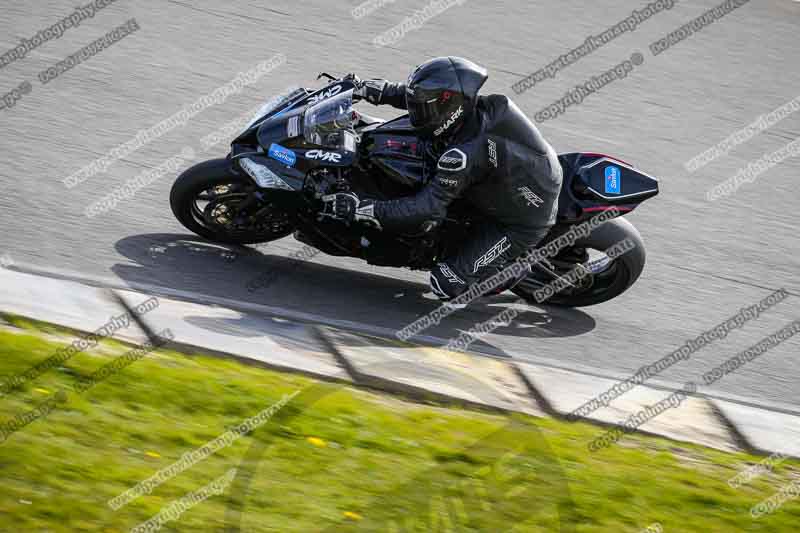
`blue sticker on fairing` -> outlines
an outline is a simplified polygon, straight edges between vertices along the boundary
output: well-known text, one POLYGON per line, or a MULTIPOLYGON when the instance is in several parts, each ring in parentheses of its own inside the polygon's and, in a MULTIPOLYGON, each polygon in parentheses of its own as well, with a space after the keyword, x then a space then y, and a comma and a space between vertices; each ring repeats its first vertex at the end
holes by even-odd
POLYGON ((621 194, 621 172, 619 167, 611 165, 605 168, 605 193, 610 194, 621 194))
POLYGON ((288 166, 294 166, 296 162, 296 155, 293 151, 289 149, 274 143, 271 143, 268 153, 268 156, 288 166))

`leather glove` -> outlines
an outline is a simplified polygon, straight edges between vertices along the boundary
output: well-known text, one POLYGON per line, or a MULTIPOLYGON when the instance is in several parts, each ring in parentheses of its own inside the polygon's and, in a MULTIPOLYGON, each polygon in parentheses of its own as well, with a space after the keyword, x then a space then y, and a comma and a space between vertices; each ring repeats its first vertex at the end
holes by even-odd
POLYGON ((374 201, 370 200, 360 200, 355 193, 350 192, 346 193, 338 193, 322 196, 323 206, 322 216, 328 216, 334 219, 344 221, 349 224, 354 221, 370 226, 376 229, 382 229, 380 223, 374 214, 374 201))
POLYGON ((379 105, 385 88, 388 82, 382 79, 376 79, 362 80, 352 73, 349 73, 342 79, 350 81, 356 85, 353 92, 354 100, 365 99, 374 105, 379 105))

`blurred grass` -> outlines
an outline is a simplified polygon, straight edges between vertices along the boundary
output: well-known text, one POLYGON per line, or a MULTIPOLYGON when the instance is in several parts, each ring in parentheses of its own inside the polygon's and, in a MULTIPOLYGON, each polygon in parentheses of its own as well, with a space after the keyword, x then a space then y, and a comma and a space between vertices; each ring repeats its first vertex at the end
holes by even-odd
MULTIPOLYGON (((638 531, 658 521, 666 532, 797 531, 800 518, 798 501, 788 501, 779 511, 759 520, 750 519, 749 509, 798 475, 798 462, 788 461, 737 491, 730 488, 726 480, 761 457, 725 453, 662 439, 631 435, 610 449, 590 454, 585 445, 603 429, 591 425, 422 404, 295 375, 269 371, 231 361, 159 350, 79 396, 70 387, 131 347, 110 341, 0 398, 0 424, 32 409, 62 389, 69 401, 0 442, 0 531, 126 531, 155 515, 164 507, 237 467, 239 474, 223 495, 211 497, 165 525, 163 531, 220 531, 237 522, 243 531, 267 532, 354 531, 560 531, 638 531), (115 512, 105 503, 243 420, 298 390, 299 394, 263 426, 115 512)), ((22 372, 72 340, 70 332, 7 316, 19 330, 0 329, 0 378, 22 372)))

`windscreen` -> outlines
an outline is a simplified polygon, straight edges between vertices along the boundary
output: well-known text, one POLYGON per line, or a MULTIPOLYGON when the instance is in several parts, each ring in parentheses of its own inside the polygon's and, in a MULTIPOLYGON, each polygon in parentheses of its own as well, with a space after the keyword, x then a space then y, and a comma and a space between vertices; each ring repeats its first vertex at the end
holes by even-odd
POLYGON ((263 117, 277 108, 293 100, 298 97, 306 94, 305 90, 301 88, 289 88, 283 93, 271 99, 260 107, 247 125, 245 129, 246 130, 253 126, 256 122, 260 121, 263 117))
POLYGON ((305 142, 327 148, 355 152, 356 140, 354 129, 354 125, 357 115, 353 108, 352 90, 348 90, 333 97, 324 100, 312 106, 305 111, 304 131, 305 142))

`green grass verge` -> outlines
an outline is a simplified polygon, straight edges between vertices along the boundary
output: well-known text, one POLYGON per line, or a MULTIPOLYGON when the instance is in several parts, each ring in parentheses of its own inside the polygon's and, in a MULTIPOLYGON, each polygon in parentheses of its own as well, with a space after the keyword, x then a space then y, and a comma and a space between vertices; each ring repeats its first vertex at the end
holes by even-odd
MULTIPOLYGON (((110 340, 0 398, 0 423, 4 423, 64 391, 68 400, 0 442, 0 531, 126 531, 151 518, 173 502, 237 468, 237 477, 222 494, 209 497, 162 527, 164 531, 241 531, 269 532, 354 531, 514 531, 637 532, 657 521, 665 532, 797 531, 800 517, 797 501, 789 501, 774 513, 755 521, 749 515, 750 508, 798 476, 798 462, 788 461, 736 491, 726 481, 761 457, 725 453, 663 439, 632 435, 609 449, 590 454, 585 445, 603 429, 592 425, 423 404, 296 375, 269 371, 227 360, 157 350, 81 394, 71 392, 82 376, 87 376, 130 348, 110 340), (262 426, 114 512, 106 502, 284 397, 301 392, 262 426)), ((20 330, 0 329, 0 378, 19 374, 71 341, 71 333, 9 317, 20 330)))

